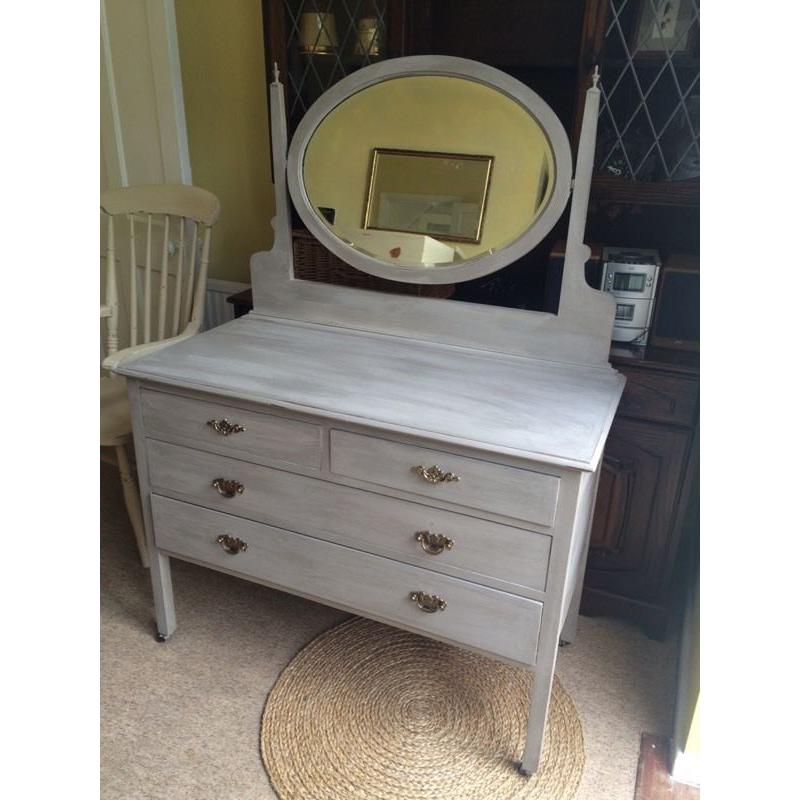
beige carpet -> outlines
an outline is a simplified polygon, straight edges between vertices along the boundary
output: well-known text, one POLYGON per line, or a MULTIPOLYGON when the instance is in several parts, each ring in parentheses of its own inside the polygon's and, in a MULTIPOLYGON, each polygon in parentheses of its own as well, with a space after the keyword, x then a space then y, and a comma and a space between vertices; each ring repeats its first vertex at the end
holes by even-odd
MULTIPOLYGON (((317 604, 181 562, 172 562, 178 629, 167 644, 156 643, 148 574, 139 564, 134 540, 125 512, 116 469, 103 464, 101 472, 101 793, 103 800, 274 800, 275 796, 260 760, 259 737, 264 698, 280 673, 300 647, 347 615, 317 604)), ((561 649, 557 673, 576 705, 584 727, 586 763, 577 800, 633 800, 640 733, 670 733, 676 655, 675 636, 667 643, 650 642, 637 628, 615 620, 580 618, 577 643, 561 649)))

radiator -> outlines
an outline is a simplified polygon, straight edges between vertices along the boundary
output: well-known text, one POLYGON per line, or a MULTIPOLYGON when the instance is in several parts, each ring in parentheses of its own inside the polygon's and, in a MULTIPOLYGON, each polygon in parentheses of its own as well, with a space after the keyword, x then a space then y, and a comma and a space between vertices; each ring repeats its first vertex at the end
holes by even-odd
POLYGON ((208 330, 229 321, 234 318, 233 308, 232 304, 226 301, 229 296, 250 288, 249 284, 238 282, 208 278, 205 299, 205 309, 203 330, 208 330))

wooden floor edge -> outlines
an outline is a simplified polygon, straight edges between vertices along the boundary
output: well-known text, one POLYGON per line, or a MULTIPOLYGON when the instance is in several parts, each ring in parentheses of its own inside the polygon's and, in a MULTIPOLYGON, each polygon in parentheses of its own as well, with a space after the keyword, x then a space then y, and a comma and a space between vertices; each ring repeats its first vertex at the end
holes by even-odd
POLYGON ((643 733, 641 739, 634 800, 700 800, 700 788, 675 782, 669 774, 670 741, 667 736, 643 733))

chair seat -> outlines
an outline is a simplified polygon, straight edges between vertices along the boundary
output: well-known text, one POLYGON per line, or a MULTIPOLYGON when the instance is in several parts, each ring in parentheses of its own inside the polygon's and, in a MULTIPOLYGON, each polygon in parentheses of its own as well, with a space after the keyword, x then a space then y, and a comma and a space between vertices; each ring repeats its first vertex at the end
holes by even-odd
POLYGON ((127 391, 127 383, 125 379, 120 377, 101 377, 100 441, 101 446, 111 446, 122 444, 131 434, 131 425, 127 391))

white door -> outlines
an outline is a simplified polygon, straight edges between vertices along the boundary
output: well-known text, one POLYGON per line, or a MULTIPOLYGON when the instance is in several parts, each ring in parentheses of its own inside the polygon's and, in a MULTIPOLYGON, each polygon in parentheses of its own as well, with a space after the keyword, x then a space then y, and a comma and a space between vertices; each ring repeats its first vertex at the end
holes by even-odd
POLYGON ((177 40, 174 0, 101 0, 101 189, 148 183, 191 183, 191 175, 177 40))

